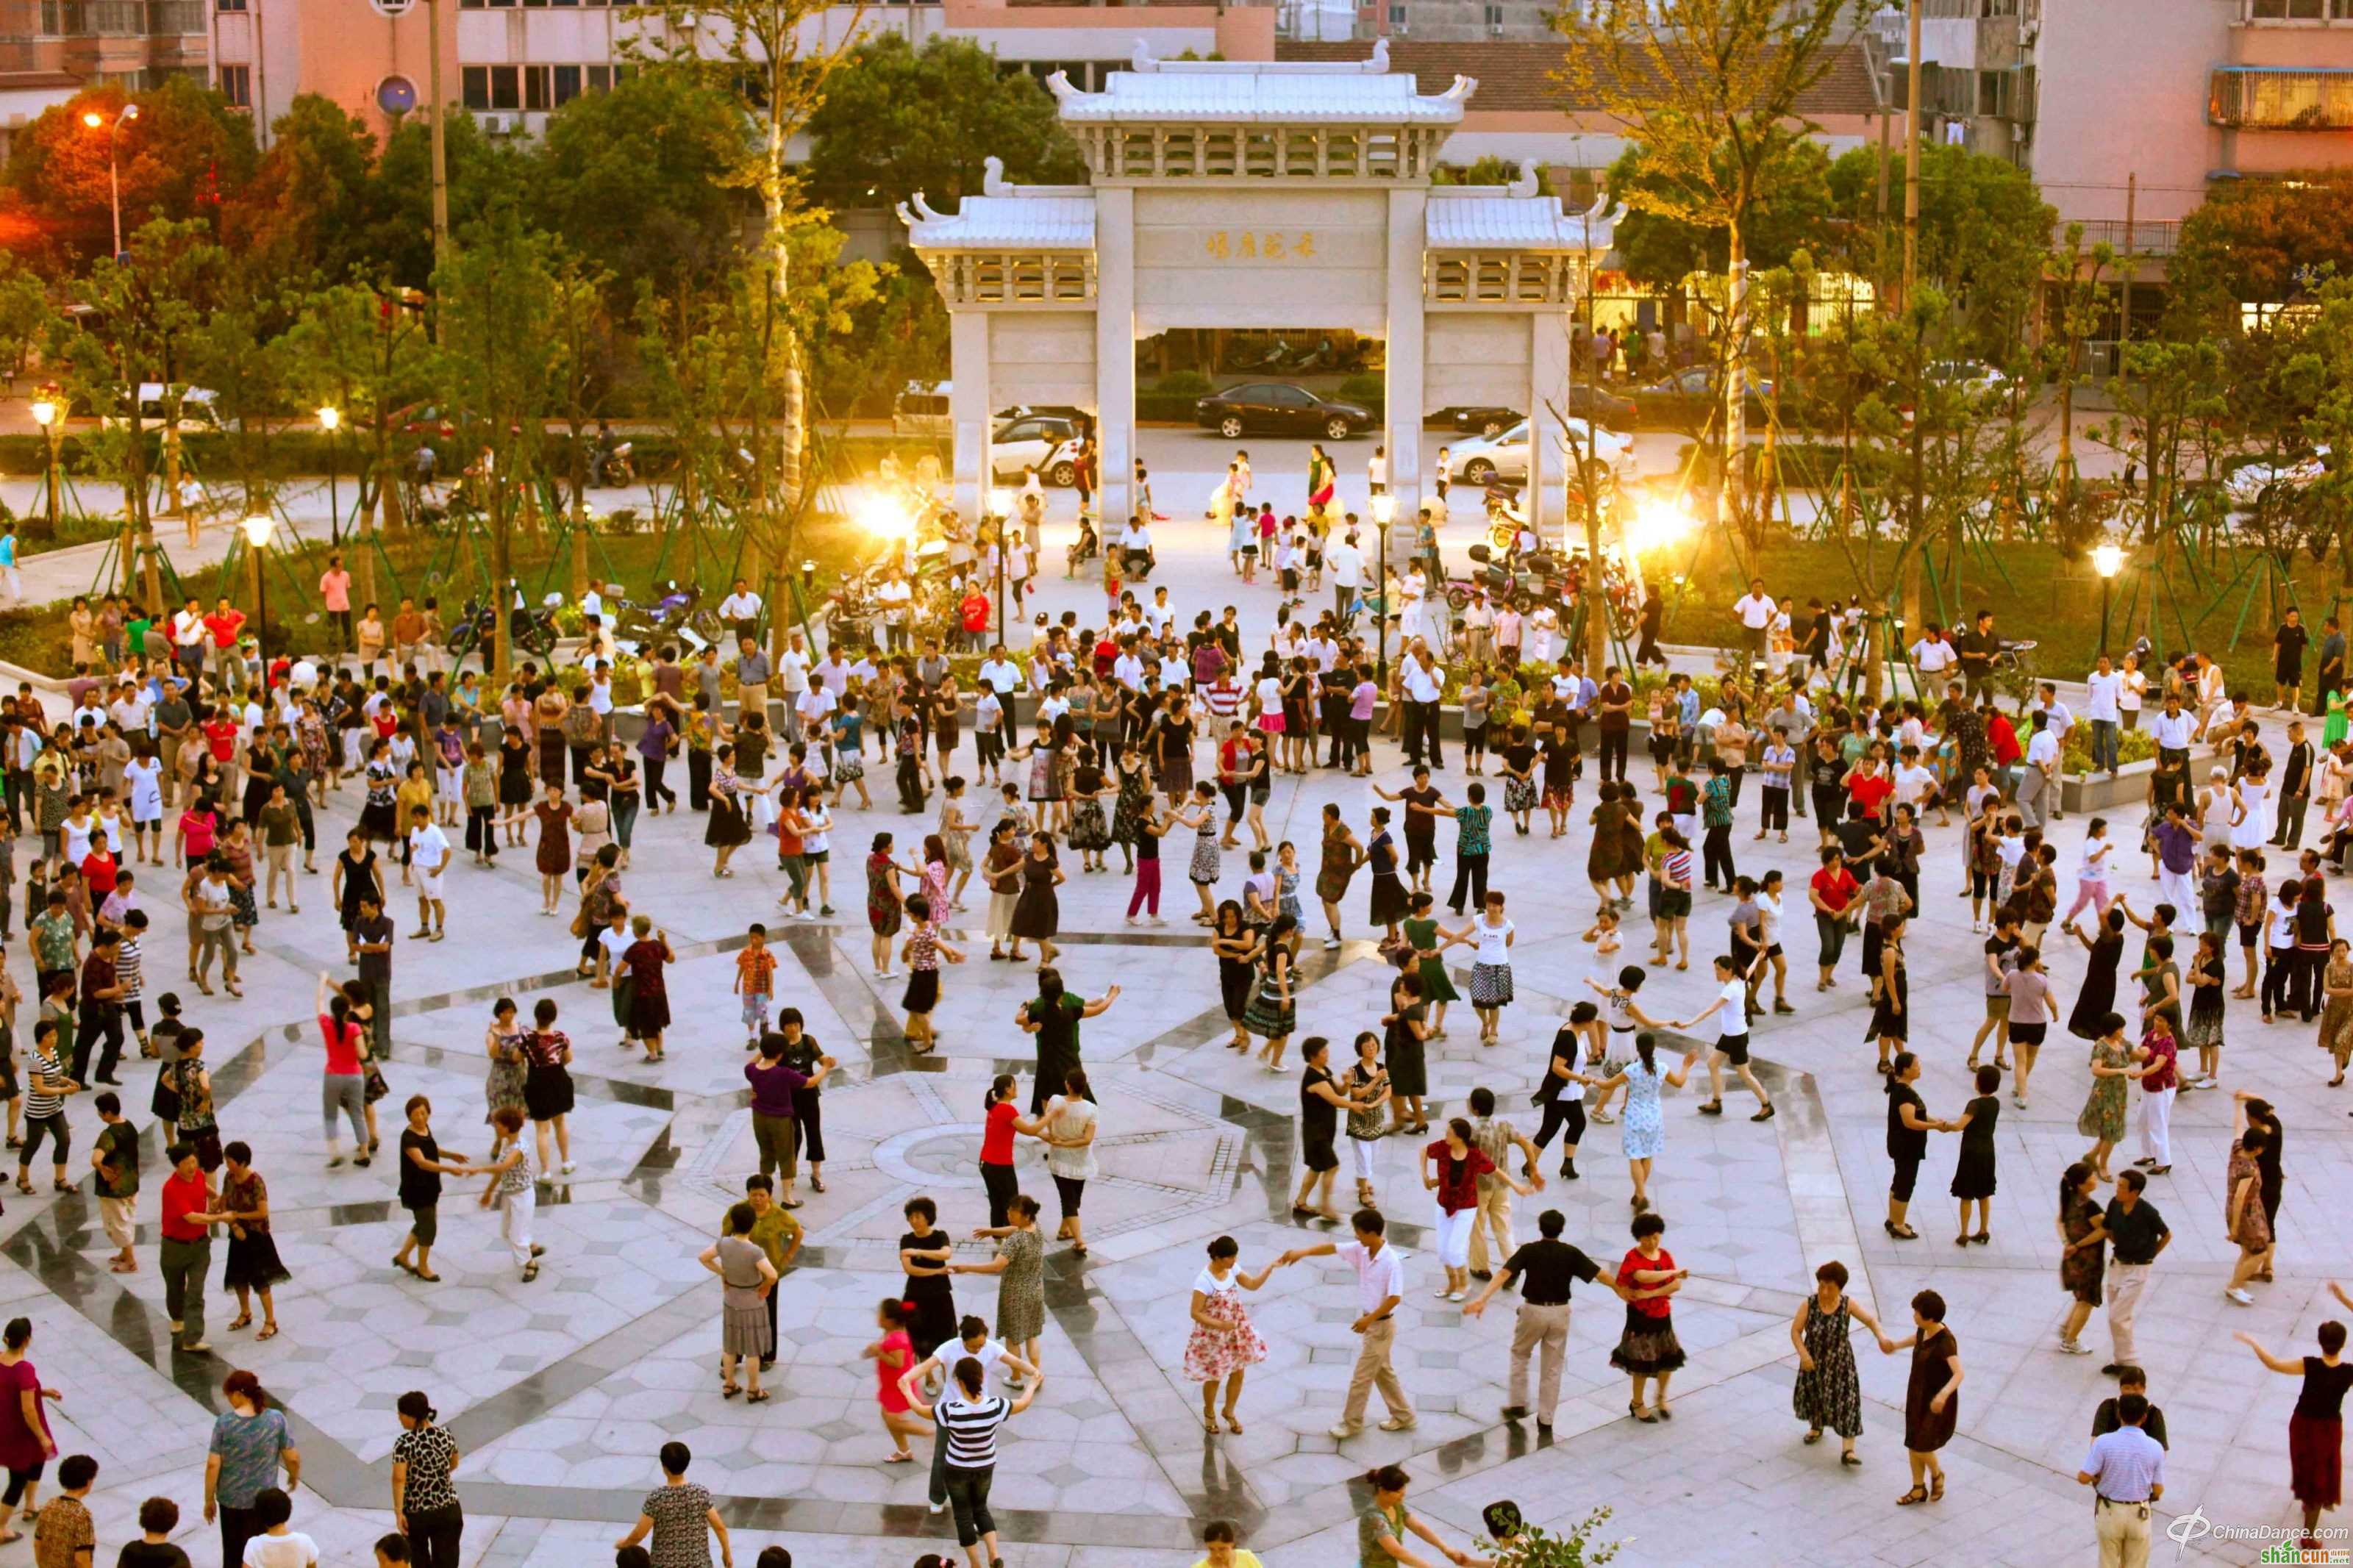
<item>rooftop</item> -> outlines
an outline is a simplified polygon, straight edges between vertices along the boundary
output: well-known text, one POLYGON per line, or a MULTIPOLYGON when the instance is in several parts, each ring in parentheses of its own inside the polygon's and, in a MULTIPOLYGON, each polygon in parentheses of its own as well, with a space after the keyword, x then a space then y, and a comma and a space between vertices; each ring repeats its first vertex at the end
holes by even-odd
MULTIPOLYGON (((1388 40, 1389 63, 1397 72, 1415 78, 1422 93, 1440 91, 1451 80, 1467 76, 1478 83, 1477 109, 1482 112, 1546 110, 1560 112, 1599 106, 1571 103, 1567 88, 1557 78, 1568 58, 1566 46, 1549 41, 1462 43, 1388 40)), ((1799 100, 1805 116, 1870 115, 1879 108, 1862 47, 1858 43, 1840 47, 1827 74, 1799 100)), ((1282 66, 1367 61, 1373 46, 1365 42, 1284 41, 1277 44, 1277 60, 1282 66)))
POLYGON ((1060 118, 1067 123, 1246 123, 1307 122, 1409 125, 1458 124, 1477 81, 1459 75, 1430 91, 1420 91, 1416 75, 1391 72, 1386 47, 1378 42, 1350 57, 1278 62, 1213 62, 1152 59, 1139 41, 1134 69, 1111 73, 1102 92, 1082 92, 1059 71, 1047 81, 1060 101, 1060 118))
POLYGON ((1607 252, 1612 244, 1617 216, 1599 205, 1588 213, 1567 215, 1556 197, 1503 195, 1504 187, 1479 187, 1480 194, 1455 195, 1438 186, 1426 205, 1426 244, 1432 249, 1463 249, 1607 252))
POLYGON ((920 193, 897 211, 910 231, 910 245, 918 249, 1092 249, 1095 240, 1095 206, 1092 195, 974 195, 965 197, 955 214, 939 214, 931 209, 920 193))

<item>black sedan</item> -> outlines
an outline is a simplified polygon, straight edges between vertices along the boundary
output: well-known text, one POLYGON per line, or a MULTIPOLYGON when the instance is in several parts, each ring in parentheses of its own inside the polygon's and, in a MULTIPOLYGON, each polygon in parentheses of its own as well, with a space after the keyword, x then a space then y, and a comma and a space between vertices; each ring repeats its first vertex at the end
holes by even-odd
POLYGON ((1316 435, 1339 442, 1364 432, 1375 426, 1376 415, 1360 405, 1321 398, 1303 388, 1277 382, 1240 384, 1199 399, 1196 405, 1196 424, 1233 440, 1246 434, 1316 435))
MULTIPOLYGON (((1660 381, 1635 389, 1630 395, 1638 422, 1653 426, 1696 426, 1712 418, 1723 401, 1720 379, 1714 365, 1688 366, 1660 381)), ((1745 400, 1746 419, 1753 424, 1766 419, 1766 398, 1772 393, 1772 383, 1750 373, 1745 400)))

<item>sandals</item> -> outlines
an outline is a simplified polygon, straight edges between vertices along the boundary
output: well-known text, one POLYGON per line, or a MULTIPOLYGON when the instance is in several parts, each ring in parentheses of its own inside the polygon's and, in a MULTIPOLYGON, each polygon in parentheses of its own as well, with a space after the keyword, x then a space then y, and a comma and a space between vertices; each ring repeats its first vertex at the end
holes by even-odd
POLYGON ((539 1275, 540 1266, 535 1259, 523 1268, 522 1275, 522 1280, 526 1283, 534 1281, 539 1275))
POLYGON ((1814 1427, 1810 1429, 1803 1435, 1802 1441, 1806 1446, 1811 1446, 1820 1442, 1823 1435, 1823 1429, 1820 1427, 1814 1427))
POLYGON ((1945 1478, 1941 1473, 1932 1478, 1931 1488, 1927 1498, 1931 1501, 1941 1500, 1945 1492, 1945 1478))
POLYGON ((763 1389, 752 1391, 746 1394, 744 1401, 748 1404, 755 1404, 766 1402, 771 1398, 771 1391, 763 1389))
POLYGON ((415 1278, 424 1282, 436 1283, 440 1282, 441 1277, 435 1273, 419 1268, 410 1269, 415 1278))
POLYGON ((1915 1485, 1896 1500, 1896 1506, 1906 1507, 1923 1503, 1929 1500, 1929 1494, 1926 1489, 1915 1485))
POLYGON ((1236 1435, 1241 1435, 1244 1429, 1243 1426, 1233 1413, 1229 1411, 1225 1415, 1226 1423, 1229 1430, 1236 1435))
POLYGON ((1860 1455, 1851 1450, 1841 1452, 1840 1462, 1843 1467, 1860 1468, 1863 1464, 1860 1455))
POLYGON ((722 1387, 723 1399, 733 1399, 741 1394, 743 1391, 740 1386, 733 1384, 723 1383, 722 1387))
POLYGON ((250 1326, 253 1321, 251 1314, 248 1312, 239 1315, 231 1321, 227 1326, 229 1330, 233 1331, 250 1326))
POLYGON ((1219 1435, 1222 1429, 1219 1422, 1215 1416, 1206 1416, 1203 1422, 1204 1430, 1206 1435, 1213 1436, 1219 1435))
POLYGON ((266 1341, 276 1337, 280 1331, 279 1325, 271 1322, 266 1324, 256 1335, 257 1341, 266 1341))

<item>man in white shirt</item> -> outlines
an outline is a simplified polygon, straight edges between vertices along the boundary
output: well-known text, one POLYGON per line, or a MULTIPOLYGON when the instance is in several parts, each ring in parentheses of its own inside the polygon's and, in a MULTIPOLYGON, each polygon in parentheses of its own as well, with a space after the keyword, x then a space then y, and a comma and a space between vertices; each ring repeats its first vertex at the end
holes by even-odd
POLYGON ((1328 545, 1325 552, 1325 567, 1333 586, 1335 616, 1344 630, 1353 624, 1352 606, 1360 589, 1363 556, 1356 531, 1351 528, 1337 543, 1328 545))
POLYGON ((1421 764, 1426 745, 1429 765, 1433 772, 1444 771, 1439 727, 1440 706, 1446 673, 1419 637, 1407 647, 1400 668, 1400 686, 1404 699, 1402 745, 1409 768, 1421 764))
POLYGON ((781 683, 784 705, 783 721, 787 743, 802 739, 797 700, 808 689, 810 683, 810 659, 803 632, 796 630, 788 633, 786 648, 776 661, 775 673, 781 683))
POLYGON ((2061 751, 2059 740, 2052 731, 2049 713, 2039 710, 2030 715, 2031 730, 2024 758, 2025 766, 2017 793, 2016 803, 2023 826, 2030 828, 2041 826, 2057 802, 2061 751))
POLYGON ((430 805, 417 805, 412 811, 413 825, 408 837, 412 869, 417 887, 420 926, 412 938, 439 942, 446 933, 446 910, 443 900, 443 874, 450 854, 447 837, 434 822, 430 805))
POLYGON ((1387 493, 1389 479, 1389 464, 1386 455, 1385 446, 1377 446, 1367 464, 1368 490, 1371 495, 1378 496, 1387 493))
POLYGON ((850 676, 850 668, 843 658, 839 645, 830 647, 813 671, 816 679, 837 700, 846 692, 850 676))
POLYGON ((811 681, 791 705, 792 723, 798 736, 821 752, 830 719, 838 705, 834 693, 826 682, 820 679, 811 681))
POLYGON ((1120 686, 1131 692, 1140 690, 1146 672, 1146 663, 1138 650, 1140 645, 1131 642, 1124 646, 1114 662, 1113 671, 1113 677, 1120 686))
POLYGON ((1766 592, 1763 578, 1751 578, 1747 594, 1735 603, 1734 609, 1743 626, 1747 662, 1752 667, 1762 662, 1767 649, 1767 634, 1776 609, 1775 602, 1766 592))
MULTIPOLYGON (((2058 753, 2063 755, 2066 742, 2076 722, 2072 711, 2059 700, 2056 685, 2043 681, 2040 685, 2037 710, 2044 714, 2058 753)), ((2052 787, 2046 798, 2047 820, 2057 821, 2063 818, 2063 795, 2059 786, 2063 775, 2061 764, 2054 759, 2051 777, 2052 787)))
POLYGON ((2179 765, 2186 766, 2196 727, 2194 719, 2182 709, 2180 693, 2169 690, 2164 697, 2162 710, 2150 721, 2150 731, 2162 760, 2168 760, 2179 765))
POLYGON ((908 620, 912 600, 912 591, 903 575, 894 568, 877 592, 885 647, 895 650, 908 646, 908 620))
POLYGON ((997 694, 1003 708, 999 731, 1008 747, 1016 742, 1012 697, 1023 679, 1020 667, 1010 661, 1003 643, 993 644, 976 671, 977 679, 997 694))
POLYGON ((1175 618, 1176 613, 1167 597, 1168 591, 1165 585, 1155 588, 1153 601, 1149 605, 1140 607, 1137 613, 1148 623, 1155 637, 1166 637, 1175 618))
POLYGON ((2110 658, 2105 653, 2099 657, 2094 670, 2086 678, 2087 696, 2086 716, 2091 727, 2090 749, 2092 768, 2096 771, 2104 767, 2115 777, 2118 771, 2119 736, 2123 676, 2113 668, 2110 658))
POLYGON ((1937 623, 1930 622, 1922 638, 1914 644, 1910 651, 1912 660, 1924 686, 1942 686, 1944 674, 1957 665, 1957 654, 1945 637, 1943 628, 1937 623))
POLYGON ((1362 1340, 1340 1420, 1329 1429, 1332 1436, 1344 1441, 1360 1432, 1372 1388, 1378 1387, 1389 1414, 1379 1425, 1384 1431, 1410 1431, 1417 1424, 1416 1415, 1391 1362, 1397 1327, 1394 1315, 1401 1302, 1405 1284, 1402 1257, 1385 1241, 1385 1220, 1377 1209, 1359 1209, 1351 1219, 1354 1239, 1346 1243, 1325 1242, 1288 1251, 1277 1258, 1278 1267, 1320 1256, 1338 1256, 1353 1265, 1356 1278, 1358 1314, 1350 1327, 1362 1340))

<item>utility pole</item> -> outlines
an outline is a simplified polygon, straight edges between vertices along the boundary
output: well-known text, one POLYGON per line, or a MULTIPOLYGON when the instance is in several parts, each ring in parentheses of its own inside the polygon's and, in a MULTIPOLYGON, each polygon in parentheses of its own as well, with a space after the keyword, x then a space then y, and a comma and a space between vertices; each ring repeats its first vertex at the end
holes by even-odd
POLYGON ((428 98, 434 253, 437 267, 448 260, 449 227, 439 16, 440 0, 427 0, 428 36, 428 98))
POLYGON ((1922 84, 1923 80, 1921 0, 1907 0, 1907 102, 1905 166, 1904 270, 1901 300, 1908 308, 1915 282, 1920 195, 1922 84))
POLYGON ((1885 248, 1890 185, 1892 112, 1883 110, 1879 118, 1877 176, 1875 214, 1877 240, 1875 279, 1882 296, 1878 302, 1883 311, 1888 302, 1885 297, 1885 248))
POLYGON ((2128 374, 2126 352, 2131 331, 2136 238, 2137 171, 2128 174, 2121 262, 2122 278, 2119 300, 2119 327, 2115 370, 2120 383, 2128 374))

